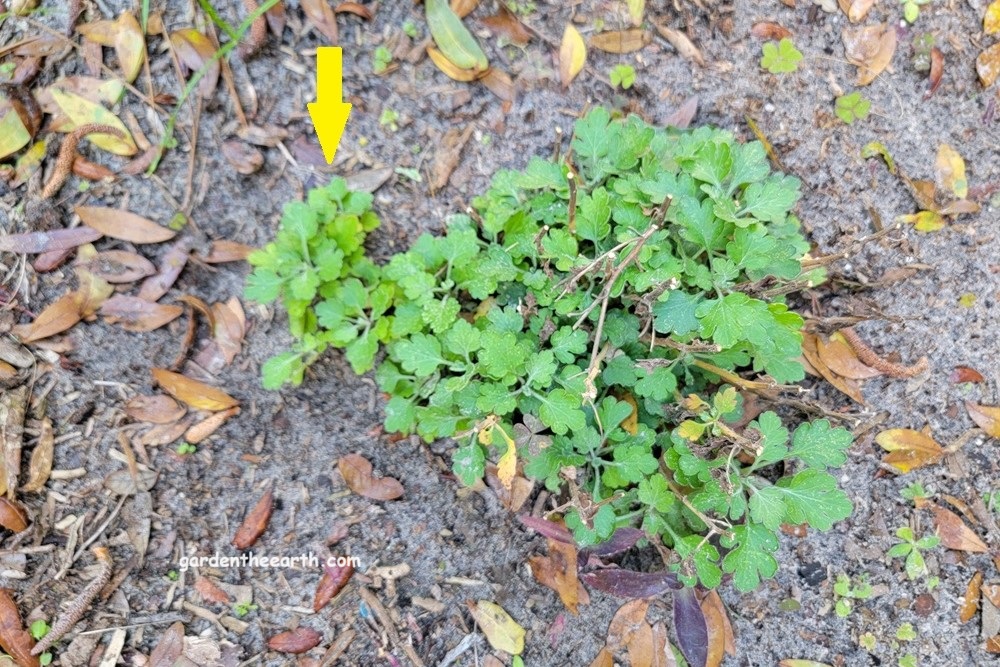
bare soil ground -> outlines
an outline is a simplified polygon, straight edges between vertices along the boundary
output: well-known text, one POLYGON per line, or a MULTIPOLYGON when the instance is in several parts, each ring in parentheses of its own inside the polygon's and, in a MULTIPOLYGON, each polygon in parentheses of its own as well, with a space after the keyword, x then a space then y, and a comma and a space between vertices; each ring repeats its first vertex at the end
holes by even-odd
MULTIPOLYGON (((226 664, 296 665, 291 657, 268 651, 265 639, 298 623, 321 631, 325 647, 350 630, 357 634, 337 665, 408 664, 400 645, 408 642, 426 665, 439 664, 474 628, 465 600, 493 599, 528 630, 525 665, 588 665, 604 643, 609 620, 621 601, 596 593, 577 617, 566 612, 553 592, 536 584, 525 562, 545 547, 487 492, 468 492, 449 475, 449 443, 394 442, 380 433, 383 401, 370 378, 355 376, 341 356, 332 353, 315 365, 301 387, 274 393, 259 388, 259 364, 289 343, 281 314, 246 303, 250 327, 243 353, 219 378, 244 408, 193 455, 178 456, 172 446, 152 447, 152 542, 141 566, 128 539, 131 500, 114 515, 118 500, 103 479, 126 465, 113 457, 127 397, 152 391, 150 367, 170 365, 179 348, 185 320, 148 334, 129 333, 99 320, 78 325, 67 335, 72 346, 36 379, 57 434, 55 469, 85 468, 83 477, 51 481, 46 490, 23 498, 34 520, 29 539, 0 553, 6 559, 26 545, 53 547, 26 555, 23 580, 6 579, 25 615, 51 617, 89 581, 89 552, 66 569, 64 559, 110 517, 102 533, 125 577, 110 598, 98 602, 73 631, 109 630, 79 637, 80 652, 55 664, 85 664, 117 627, 129 628, 121 664, 140 664, 172 620, 183 620, 187 633, 225 648, 226 664), (358 557, 362 564, 352 586, 371 584, 400 636, 396 645, 353 588, 320 614, 310 614, 319 569, 202 568, 198 573, 253 590, 253 604, 241 633, 199 614, 190 604, 218 614, 228 609, 203 601, 193 589, 194 572, 178 573, 181 555, 235 554, 229 539, 268 482, 278 499, 270 525, 253 550, 263 555, 325 554, 329 535, 348 528, 331 553, 358 557), (335 466, 339 456, 360 452, 382 473, 401 480, 407 492, 397 502, 377 503, 348 494, 335 466), (377 567, 406 564, 410 573, 389 584, 373 575, 377 567)), ((878 350, 895 351, 907 362, 927 354, 932 370, 912 381, 877 379, 865 384, 866 413, 883 413, 881 427, 929 428, 945 444, 972 427, 962 401, 998 404, 996 317, 1000 286, 997 213, 987 193, 1000 182, 995 90, 982 90, 972 63, 982 46, 982 2, 934 0, 922 8, 916 27, 902 29, 892 67, 861 92, 873 103, 871 116, 848 127, 833 116, 835 96, 852 89, 857 70, 845 61, 841 33, 848 19, 801 1, 794 9, 777 2, 647 2, 647 19, 687 31, 704 56, 704 67, 683 58, 660 38, 635 55, 590 54, 588 70, 566 90, 559 84, 553 46, 536 36, 527 47, 500 46, 478 20, 495 12, 495 2, 486 0, 466 21, 517 84, 517 100, 508 110, 483 86, 450 81, 423 56, 413 64, 400 56, 428 35, 420 5, 382 1, 371 22, 339 14, 345 92, 356 105, 332 172, 349 177, 370 169, 405 167, 425 175, 421 184, 395 173, 376 192, 376 208, 385 224, 372 235, 373 251, 383 256, 406 246, 422 231, 440 229, 446 213, 463 209, 498 168, 521 168, 530 156, 551 154, 556 133, 590 104, 624 108, 661 123, 692 95, 699 99, 695 124, 713 123, 752 140, 744 116, 754 116, 789 170, 805 182, 799 212, 821 254, 875 231, 870 209, 886 224, 917 209, 907 189, 880 162, 859 157, 864 144, 879 140, 913 178, 931 178, 938 143, 949 143, 965 157, 972 188, 981 188, 983 209, 929 235, 901 228, 833 267, 833 284, 800 307, 814 314, 873 317, 858 329, 878 350), (775 20, 791 30, 804 58, 796 72, 778 77, 760 69, 761 41, 749 35, 753 22, 775 20), (944 82, 929 100, 927 79, 910 65, 912 36, 932 31, 945 56, 944 82), (472 129, 448 185, 430 193, 426 182, 446 131, 472 129), (636 67, 636 86, 623 93, 598 80, 620 61, 636 67), (372 73, 372 51, 385 42, 395 49, 397 69, 381 77, 372 73), (988 381, 971 389, 950 383, 948 374, 960 363, 976 367, 988 381), (396 132, 378 122, 387 108, 399 113, 396 132), (897 267, 912 267, 897 282, 879 281, 897 267), (407 19, 419 29, 412 43, 401 31, 407 19), (958 303, 966 292, 978 297, 970 308, 958 303)), ((967 582, 978 568, 989 581, 998 577, 990 556, 934 549, 927 563, 939 586, 907 580, 900 562, 884 555, 914 508, 899 492, 912 483, 968 501, 998 485, 996 442, 977 435, 950 461, 898 477, 880 470, 873 429, 861 435, 841 478, 858 511, 830 533, 784 538, 779 575, 751 596, 723 591, 735 629, 738 650, 726 665, 775 665, 783 658, 806 658, 834 665, 894 665, 907 653, 927 667, 1000 664, 983 649, 977 620, 960 625, 957 610, 967 582), (832 581, 839 572, 871 582, 879 593, 844 619, 833 613, 832 581), (917 638, 904 642, 895 636, 903 623, 912 623, 917 638), (877 640, 871 652, 858 645, 864 632, 877 640)), ((251 60, 232 59, 235 82, 251 125, 288 133, 281 145, 261 148, 266 163, 255 175, 239 175, 221 155, 221 144, 240 132, 232 101, 221 84, 194 126, 189 108, 181 113, 179 141, 152 178, 132 177, 78 192, 74 178, 52 202, 39 201, 39 180, 0 198, 0 230, 16 232, 69 224, 74 204, 120 205, 164 223, 187 201, 196 251, 215 238, 262 245, 272 237, 282 205, 330 176, 313 165, 315 138, 304 106, 315 97, 313 48, 325 43, 316 32, 304 30, 297 2, 290 1, 288 28, 251 60)), ((215 302, 241 295, 245 264, 188 265, 172 292, 215 302)), ((539 2, 526 21, 555 43, 573 17, 586 33, 614 2, 539 2)), ((14 276, 8 288, 30 296, 20 305, 36 312, 65 290, 71 268, 14 276)), ((192 24, 196 2, 153 0, 168 30, 192 24)), ((169 58, 152 40, 151 69, 156 90, 179 91, 169 58)), ((86 20, 112 17, 138 3, 122 0, 85 1, 86 20)), ((832 410, 859 408, 817 381, 807 395, 832 410)), ((65 3, 43 0, 37 21, 61 31, 66 19, 65 3)), ((491 648, 477 635, 452 665, 481 665, 491 648)), ((898 22, 902 11, 894 0, 877 3, 865 23, 898 22)), ((0 34, 4 44, 39 30, 22 19, 8 19, 0 34)), ((155 138, 159 129, 140 100, 128 94, 124 104, 155 138)), ((44 70, 41 83, 83 67, 74 53, 44 70)), ((218 11, 233 24, 246 16, 238 2, 217 3, 218 11)), ((2 326, 28 320, 24 312, 7 311, 2 326)))

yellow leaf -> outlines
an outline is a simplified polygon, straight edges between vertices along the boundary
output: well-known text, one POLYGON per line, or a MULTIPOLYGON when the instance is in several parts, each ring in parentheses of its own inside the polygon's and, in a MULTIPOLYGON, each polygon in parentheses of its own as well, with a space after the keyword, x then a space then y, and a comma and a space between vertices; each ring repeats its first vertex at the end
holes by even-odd
POLYGON ((899 216, 899 220, 902 222, 913 224, 915 229, 922 232, 930 232, 937 231, 945 226, 945 219, 938 213, 934 211, 921 211, 918 213, 899 216))
POLYGON ((22 149, 31 139, 31 134, 25 126, 16 110, 10 103, 6 96, 0 93, 0 160, 22 149))
POLYGON ((563 36, 559 55, 560 75, 563 86, 567 88, 583 68, 587 55, 586 46, 580 33, 571 25, 567 24, 563 36))
POLYGON ((516 445, 501 427, 496 427, 501 434, 507 446, 506 450, 497 463, 497 477, 508 491, 512 489, 513 480, 516 474, 517 464, 516 445))
POLYGON ((968 193, 968 185, 965 172, 965 164, 963 158, 952 148, 946 144, 940 144, 935 164, 935 172, 939 186, 949 189, 958 199, 964 199, 968 193))
POLYGON ((984 16, 983 27, 985 34, 990 35, 1000 32, 1000 0, 994 0, 987 9, 984 16))
POLYGON ((524 648, 525 629, 516 623, 503 608, 492 602, 480 600, 476 603, 467 602, 471 614, 484 633, 491 646, 495 649, 514 655, 519 655, 524 648))
POLYGON ((636 400, 632 394, 627 392, 619 399, 631 405, 632 410, 629 416, 621 424, 622 429, 631 435, 637 435, 638 429, 638 408, 636 400))
POLYGON ((91 142, 101 148, 117 155, 130 156, 136 154, 138 150, 128 131, 120 120, 112 113, 102 106, 75 94, 52 87, 50 92, 55 103, 70 121, 69 126, 59 128, 63 131, 69 132, 81 126, 94 123, 112 126, 122 131, 126 138, 122 140, 112 135, 95 133, 87 136, 91 142))
POLYGON ((428 46, 427 52, 432 62, 444 73, 451 79, 462 82, 470 82, 475 80, 480 77, 483 73, 472 69, 464 69, 459 67, 445 56, 443 53, 434 47, 428 46))
POLYGON ((997 43, 984 50, 977 58, 976 63, 976 67, 981 83, 984 87, 988 87, 992 85, 1000 74, 1000 43, 997 43))
POLYGON ((633 26, 638 26, 642 24, 645 7, 645 0, 626 0, 629 16, 633 26))
POLYGON ((212 411, 224 410, 238 405, 238 401, 221 390, 185 376, 165 369, 153 368, 151 370, 154 380, 168 393, 178 400, 194 408, 212 411))
POLYGON ((903 473, 907 473, 912 470, 940 460, 944 454, 942 447, 928 435, 911 429, 891 429, 879 433, 875 438, 875 442, 889 453, 882 461, 903 473))
POLYGON ((705 425, 701 423, 690 420, 686 420, 678 426, 678 435, 683 438, 690 441, 697 441, 702 435, 705 429, 705 425))
POLYGON ((1000 438, 1000 407, 987 406, 979 405, 967 400, 966 405, 967 411, 974 422, 989 435, 994 438, 1000 438))

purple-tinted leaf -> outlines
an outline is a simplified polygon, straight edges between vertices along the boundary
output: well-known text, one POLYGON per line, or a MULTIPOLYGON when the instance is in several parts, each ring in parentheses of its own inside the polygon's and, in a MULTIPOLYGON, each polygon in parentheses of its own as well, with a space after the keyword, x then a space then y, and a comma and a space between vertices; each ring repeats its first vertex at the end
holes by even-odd
POLYGON ((708 633, 707 622, 696 594, 694 588, 683 588, 674 595, 673 607, 674 623, 680 649, 691 667, 705 667, 708 659, 708 633))
POLYGON ((100 238, 102 234, 98 231, 89 227, 82 226, 75 228, 33 232, 0 236, 0 251, 16 253, 31 254, 71 249, 84 244, 92 242, 100 238))
POLYGON ((183 237, 172 245, 162 258, 158 273, 147 278, 141 285, 138 297, 152 302, 158 301, 162 296, 166 294, 177 279, 182 271, 188 259, 190 251, 193 246, 193 241, 188 237, 183 237))
POLYGON ((544 536, 551 539, 568 544, 575 544, 572 534, 562 525, 539 517, 535 517, 528 515, 519 515, 518 517, 522 524, 544 536))
POLYGON ((609 568, 580 574, 579 578, 589 587, 618 597, 631 599, 656 597, 671 589, 678 589, 682 587, 675 574, 670 572, 639 572, 617 568, 609 568))
POLYGON ((633 527, 621 527, 616 530, 609 540, 600 544, 581 550, 578 561, 585 564, 591 556, 601 559, 612 557, 629 550, 641 539, 645 538, 645 532, 633 527))

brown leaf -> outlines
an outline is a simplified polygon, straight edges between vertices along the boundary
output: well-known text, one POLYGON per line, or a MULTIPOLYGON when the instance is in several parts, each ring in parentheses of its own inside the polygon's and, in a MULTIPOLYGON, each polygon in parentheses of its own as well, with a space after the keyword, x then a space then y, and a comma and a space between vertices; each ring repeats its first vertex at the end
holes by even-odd
POLYGON ((156 268, 148 259, 136 253, 122 250, 109 250, 98 253, 77 264, 109 283, 118 284, 134 282, 156 273, 156 268))
POLYGON ((265 17, 269 27, 273 34, 280 38, 282 35, 286 21, 284 2, 280 0, 266 12, 265 17))
POLYGON ((513 81, 505 71, 497 67, 490 67, 479 79, 490 91, 505 103, 513 103, 516 98, 516 93, 513 81))
POLYGON ((694 45, 684 32, 661 25, 655 25, 657 32, 677 50, 680 55, 686 59, 696 62, 700 66, 705 66, 705 61, 703 56, 699 49, 694 45))
POLYGON ((702 601, 701 606, 706 615, 706 619, 708 623, 710 645, 712 641, 713 632, 721 632, 723 642, 724 651, 731 656, 735 656, 736 652, 735 635, 727 612, 725 606, 716 590, 710 590, 702 601), (713 620, 709 620, 709 613, 706 607, 715 607, 718 612, 718 621, 722 624, 717 628, 713 630, 713 620))
POLYGON ((6 252, 22 254, 31 254, 67 250, 98 240, 102 235, 99 231, 85 226, 66 229, 60 229, 49 231, 40 231, 18 234, 12 234, 0 236, 0 252, 6 252))
POLYGON ((970 401, 966 401, 965 405, 968 412, 973 421, 985 432, 990 436, 994 438, 1000 438, 1000 407, 987 406, 979 405, 970 401))
POLYGON ((240 261, 244 261, 256 248, 242 243, 221 239, 212 242, 209 251, 208 255, 200 258, 202 262, 209 264, 213 264, 240 261))
POLYGON ((61 297, 44 309, 33 322, 28 325, 14 328, 15 333, 19 335, 24 343, 34 342, 63 332, 71 328, 82 319, 79 296, 75 291, 61 297))
POLYGON ((40 667, 39 659, 30 653, 36 642, 24 627, 19 611, 9 592, 5 589, 0 589, 0 647, 17 662, 18 667, 40 667))
POLYGON ((449 178, 459 162, 461 153, 471 136, 474 128, 474 124, 468 124, 464 130, 454 127, 445 132, 437 143, 437 148, 431 168, 430 184, 433 191, 439 190, 447 185, 449 178))
POLYGON ((322 635, 318 632, 308 627, 300 626, 294 630, 283 632, 268 639, 267 645, 269 649, 285 653, 299 654, 307 652, 319 644, 322 639, 322 635))
POLYGON ((460 18, 464 18, 473 11, 479 4, 480 0, 450 0, 450 9, 460 18))
POLYGON ((314 612, 318 612, 340 593, 354 574, 354 566, 348 561, 346 565, 340 566, 325 566, 324 570, 315 592, 313 606, 314 612))
POLYGON ((968 583, 959 612, 959 619, 961 623, 965 623, 972 619, 979 608, 979 604, 983 577, 983 573, 977 570, 968 583))
POLYGON ((213 55, 217 49, 213 42, 207 36, 193 28, 186 28, 170 33, 170 42, 181 64, 190 71, 195 72, 201 70, 207 63, 212 62, 198 84, 198 91, 203 99, 211 98, 217 86, 220 70, 220 64, 219 60, 212 61, 213 55))
POLYGON ((198 444, 208 438, 224 424, 231 417, 239 414, 240 408, 237 406, 213 414, 201 421, 191 426, 185 433, 185 440, 191 444, 198 444))
POLYGON ((923 98, 926 100, 933 96, 942 81, 944 62, 943 52, 937 47, 932 47, 930 55, 931 64, 929 74, 930 88, 923 98))
POLYGON ((163 634, 149 658, 149 667, 173 667, 182 656, 184 648, 184 625, 179 621, 172 624, 163 634))
POLYGON ((241 550, 250 549, 267 527, 270 518, 273 510, 273 491, 269 488, 248 513, 241 524, 232 540, 232 544, 241 550))
POLYGON ((719 667, 724 659, 725 647, 724 609, 720 600, 716 601, 707 597, 701 601, 701 608, 704 615, 708 631, 708 639, 706 667, 719 667))
POLYGON ((331 45, 336 45, 339 40, 339 33, 334 13, 327 0, 301 0, 300 4, 307 18, 316 28, 321 34, 325 36, 331 45))
POLYGON ((37 492, 44 488, 45 484, 49 478, 52 468, 54 453, 54 433, 51 420, 47 417, 42 420, 38 442, 32 452, 29 467, 29 480, 21 489, 26 492, 37 492))
POLYGON ((564 31, 559 52, 559 66, 560 76, 563 87, 567 87, 583 69, 587 57, 586 46, 579 32, 571 24, 567 24, 564 31))
POLYGON ((134 420, 156 424, 171 424, 184 416, 186 409, 170 397, 162 395, 139 395, 129 400, 125 407, 126 414, 134 420))
POLYGON ((187 262, 193 242, 188 236, 177 240, 163 256, 158 273, 146 279, 142 284, 137 297, 151 301, 156 301, 167 293, 179 276, 187 262))
POLYGON ((960 365, 955 367, 949 377, 949 381, 954 384, 971 383, 980 383, 985 382, 985 378, 980 372, 968 366, 960 365))
POLYGON ((867 365, 859 360, 853 348, 844 341, 843 337, 836 333, 825 342, 822 337, 817 337, 817 351, 820 358, 830 371, 846 378, 860 380, 881 376, 882 372, 867 365))
POLYGON ((943 457, 944 451, 938 443, 928 435, 911 429, 890 429, 877 434, 874 441, 889 453, 882 461, 905 474, 914 469, 937 462, 943 457))
POLYGON ((628 651, 631 666, 652 665, 653 637, 652 628, 646 620, 646 615, 649 605, 649 600, 633 600, 627 602, 618 609, 609 625, 607 640, 607 648, 614 652, 624 649, 628 651))
POLYGON ((526 45, 531 39, 531 33, 518 18, 514 13, 509 10, 506 6, 500 3, 497 14, 484 18, 481 22, 494 33, 505 37, 513 43, 522 46, 526 45))
POLYGON ((232 363, 236 356, 241 352, 243 340, 246 333, 246 317, 242 306, 236 297, 231 297, 227 302, 212 304, 212 310, 214 317, 213 336, 226 364, 232 363))
POLYGON ((870 26, 854 28, 845 28, 842 34, 847 60, 859 68, 857 85, 868 85, 887 68, 891 61, 897 45, 896 29, 893 25, 879 24, 870 26))
POLYGON ((941 540, 941 544, 947 548, 962 551, 976 553, 985 553, 989 551, 986 545, 973 530, 969 528, 957 514, 934 504, 931 508, 934 513, 934 520, 937 533, 941 540))
POLYGON ((1000 74, 1000 43, 997 43, 984 50, 976 59, 976 70, 979 76, 981 83, 984 87, 988 87, 992 85, 1000 74))
POLYGON ((363 5, 356 2, 343 2, 334 8, 334 13, 348 13, 353 14, 365 20, 373 20, 372 6, 363 5))
POLYGON ((145 44, 144 37, 137 19, 131 12, 126 11, 121 13, 116 21, 103 20, 77 26, 77 31, 87 39, 98 44, 114 48, 125 79, 129 82, 134 81, 140 70, 145 57, 145 44))
POLYGON ((850 22, 855 23, 862 21, 868 13, 874 4, 875 0, 838 0, 839 6, 846 16, 847 15, 850 22))
POLYGON ((238 405, 238 401, 219 389, 177 373, 161 368, 155 368, 151 370, 154 381, 172 396, 182 402, 196 409, 215 411, 224 410, 238 405))
POLYGON ((28 516, 26 510, 18 503, 5 496, 0 496, 0 526, 15 533, 18 533, 26 529, 29 524, 28 516))
POLYGON ((607 31, 593 35, 590 40, 590 46, 599 50, 616 54, 625 54, 635 52, 640 50, 650 43, 652 37, 647 31, 636 28, 625 30, 607 31))
POLYGON ((359 495, 376 500, 391 500, 401 497, 404 492, 402 485, 395 479, 388 477, 374 477, 371 464, 368 460, 358 454, 349 454, 340 458, 338 462, 338 469, 351 491, 359 495))
POLYGON ((864 405, 864 400, 860 387, 856 381, 841 376, 831 371, 821 359, 818 352, 818 336, 806 331, 803 335, 802 349, 805 360, 828 382, 837 389, 860 404, 864 405))
POLYGON ((183 307, 176 305, 159 304, 136 297, 123 295, 117 295, 106 301, 101 308, 101 313, 110 324, 120 324, 125 331, 138 332, 146 332, 155 330, 171 322, 183 313, 183 307))
POLYGON ((221 153, 226 160, 239 174, 248 175, 255 173, 264 165, 264 157, 260 150, 244 142, 237 140, 226 140, 221 147, 221 153))
POLYGON ((575 545, 548 538, 548 556, 534 556, 529 559, 532 574, 539 583, 550 588, 559 594, 561 600, 568 610, 574 615, 578 614, 579 593, 580 585, 577 575, 577 550, 575 545))
POLYGON ((650 667, 677 667, 677 663, 667 637, 667 631, 665 623, 661 621, 653 625, 652 629, 653 637, 653 661, 650 667))
POLYGON ((82 267, 77 267, 75 271, 78 279, 78 287, 76 291, 81 317, 87 320, 92 320, 93 316, 114 291, 113 287, 106 281, 82 267))
POLYGON ((210 579, 204 576, 199 576, 195 578, 194 587, 204 600, 218 604, 227 605, 231 604, 231 597, 210 579))
POLYGON ((777 23, 766 21, 762 21, 754 24, 751 28, 751 34, 755 37, 764 40, 770 40, 779 41, 782 39, 793 37, 791 31, 777 23))
POLYGON ((124 210, 104 207, 80 206, 73 210, 86 225, 110 237, 138 244, 163 242, 174 237, 175 232, 145 218, 124 210))
POLYGON ((614 667, 614 658, 612 652, 607 649, 609 648, 603 647, 593 661, 591 662, 589 667, 614 667))

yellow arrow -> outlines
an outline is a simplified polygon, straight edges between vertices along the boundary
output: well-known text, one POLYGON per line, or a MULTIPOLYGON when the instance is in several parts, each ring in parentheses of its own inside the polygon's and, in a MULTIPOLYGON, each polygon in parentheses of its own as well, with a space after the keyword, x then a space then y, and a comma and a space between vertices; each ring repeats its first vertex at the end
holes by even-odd
POLYGON ((317 51, 317 102, 307 104, 308 111, 313 123, 327 163, 332 164, 352 108, 352 104, 343 102, 342 91, 342 47, 319 47, 317 51))

